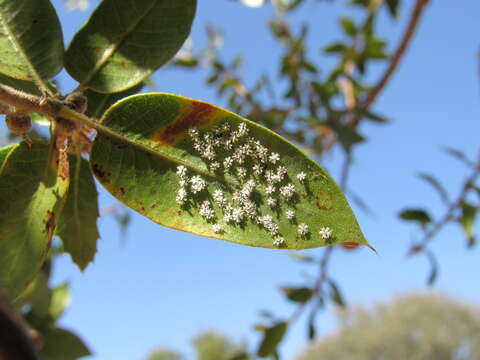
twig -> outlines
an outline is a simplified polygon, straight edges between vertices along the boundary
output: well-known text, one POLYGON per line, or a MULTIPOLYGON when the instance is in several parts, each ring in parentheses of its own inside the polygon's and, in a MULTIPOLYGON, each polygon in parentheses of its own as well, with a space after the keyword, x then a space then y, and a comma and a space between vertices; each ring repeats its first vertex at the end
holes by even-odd
POLYGON ((23 326, 19 317, 15 309, 7 297, 4 290, 0 287, 0 359, 11 359, 34 360, 39 360, 36 353, 32 340, 23 326))
POLYGON ((440 220, 433 224, 428 231, 426 231, 424 236, 421 241, 410 249, 408 255, 413 255, 424 250, 427 244, 441 231, 444 226, 450 222, 453 218, 456 210, 461 206, 465 199, 469 190, 471 190, 477 179, 480 175, 480 152, 479 152, 477 161, 474 168, 473 172, 465 181, 460 192, 460 193, 455 201, 451 203, 446 212, 440 219, 440 220))
POLYGON ((429 0, 417 0, 416 4, 412 12, 407 28, 399 45, 392 57, 388 67, 378 83, 369 93, 361 106, 366 109, 371 106, 390 79, 396 69, 410 42, 414 34, 423 11, 429 0))
MULTIPOLYGON (((332 254, 335 247, 332 245, 326 248, 321 259, 319 263, 319 271, 313 289, 313 293, 318 297, 320 297, 322 292, 322 286, 324 282, 328 279, 328 265, 332 254)), ((305 302, 300 304, 288 320, 289 324, 294 323, 301 315, 305 309, 308 303, 305 302)))
POLYGON ((346 148, 345 153, 344 161, 342 165, 342 171, 340 177, 340 186, 344 192, 346 191, 348 182, 348 178, 350 173, 350 168, 352 161, 351 149, 347 149, 346 148))

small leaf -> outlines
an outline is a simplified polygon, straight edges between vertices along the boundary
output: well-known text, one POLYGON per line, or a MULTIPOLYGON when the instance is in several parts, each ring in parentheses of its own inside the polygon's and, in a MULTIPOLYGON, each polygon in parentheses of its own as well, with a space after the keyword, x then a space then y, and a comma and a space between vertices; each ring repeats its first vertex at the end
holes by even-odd
POLYGON ((272 355, 276 353, 277 347, 282 340, 287 330, 288 326, 288 322, 279 322, 273 326, 266 329, 264 336, 256 354, 260 357, 267 357, 272 355))
POLYGON ((48 252, 56 224, 56 220, 60 214, 68 187, 68 169, 56 166, 57 155, 49 146, 35 142, 30 148, 26 143, 22 143, 11 150, 4 162, 0 172, 0 235, 0 285, 6 288, 12 298, 17 297, 20 293, 34 278, 43 263, 48 252))
POLYGON ((343 308, 346 307, 346 303, 344 300, 343 296, 340 291, 339 287, 337 285, 333 280, 329 280, 328 283, 330 287, 330 295, 333 302, 337 305, 343 308))
POLYGON ((53 76, 60 71, 63 65, 63 37, 59 20, 54 8, 49 0, 1 0, 0 5, 0 72, 13 78, 40 82, 53 76))
POLYGON ((125 243, 127 239, 127 231, 131 221, 132 220, 131 213, 128 209, 123 209, 123 211, 114 213, 114 218, 117 223, 118 223, 120 235, 120 239, 122 243, 125 243))
POLYGON ((334 130, 336 134, 338 139, 343 146, 347 148, 355 144, 365 141, 365 138, 360 134, 352 127, 348 125, 341 123, 336 123, 330 122, 329 124, 334 130))
POLYGON ((431 222, 431 218, 429 214, 425 210, 421 209, 404 209, 399 215, 400 218, 407 221, 414 221, 418 222, 423 226, 431 222))
POLYGON ((430 175, 425 173, 420 173, 419 172, 418 177, 425 181, 435 188, 439 194, 439 195, 444 203, 448 205, 449 203, 449 197, 447 192, 440 182, 437 179, 430 175))
POLYGON ((373 113, 368 110, 361 108, 357 108, 356 110, 355 108, 355 113, 358 117, 362 118, 366 118, 366 119, 374 122, 383 124, 388 123, 387 119, 377 114, 373 113))
POLYGON ((474 229, 475 221, 477 213, 477 207, 474 206, 464 201, 461 206, 462 212, 459 221, 466 236, 468 241, 468 246, 472 247, 475 243, 475 236, 474 229))
POLYGON ((475 165, 462 151, 449 147, 445 147, 444 150, 446 152, 453 157, 454 157, 461 161, 466 165, 469 167, 474 167, 475 165))
POLYGON ((386 0, 386 4, 392 17, 395 18, 397 18, 398 14, 399 0, 386 0))
POLYGON ((316 318, 319 308, 323 307, 323 303, 321 306, 319 302, 319 304, 313 308, 308 318, 308 337, 309 341, 311 341, 315 340, 317 332, 316 328, 316 324, 315 322, 316 318))
POLYGON ((311 288, 305 287, 281 287, 280 289, 290 301, 301 303, 303 303, 307 302, 311 299, 314 294, 313 290, 311 288))
POLYGON ((347 47, 345 44, 341 43, 333 43, 325 48, 324 51, 326 53, 340 53, 344 52, 347 48, 347 47))
POLYGON ((287 11, 292 11, 304 2, 304 0, 292 0, 294 1, 290 1, 289 5, 288 3, 287 11))
POLYGON ((351 191, 348 193, 348 197, 363 211, 368 215, 373 216, 374 214, 373 210, 372 210, 360 196, 351 191))
POLYGON ((234 354, 230 357, 229 356, 227 360, 249 360, 251 359, 249 355, 245 352, 241 351, 241 352, 234 354))
POLYGON ((70 254, 74 263, 78 265, 81 270, 84 270, 89 263, 93 261, 97 248, 97 242, 99 235, 97 228, 97 220, 99 216, 98 203, 98 196, 95 184, 88 162, 82 158, 78 159, 74 156, 70 156, 70 184, 65 205, 59 220, 56 234, 61 238, 66 252, 70 254))
POLYGON ((49 360, 76 360, 83 357, 91 355, 90 351, 83 341, 74 333, 68 330, 60 328, 52 328, 42 333, 45 344, 44 345, 39 353, 42 359, 49 360))
POLYGON ((265 318, 268 319, 273 320, 275 317, 273 313, 267 310, 261 310, 259 313, 260 316, 265 318))
POLYGON ((435 256, 432 252, 428 251, 425 252, 425 253, 430 264, 430 272, 429 276, 427 280, 427 285, 429 286, 433 286, 438 276, 438 263, 435 256))
POLYGON ((372 37, 368 37, 364 48, 363 55, 366 59, 384 59, 388 58, 388 57, 385 52, 385 42, 381 40, 372 37))
POLYGON ((302 254, 303 253, 295 252, 290 252, 288 255, 293 259, 301 262, 310 263, 315 263, 316 259, 314 257, 302 254))
POLYGON ((340 20, 344 33, 350 36, 354 36, 358 33, 356 32, 358 31, 356 26, 352 19, 344 17, 340 19, 340 20))
POLYGON ((52 290, 52 295, 49 310, 49 312, 53 319, 58 319, 64 312, 69 305, 71 301, 69 283, 63 283, 52 290))
POLYGON ((140 83, 153 72, 170 60, 181 47, 189 34, 196 7, 196 0, 131 0, 123 3, 116 0, 104 0, 97 7, 86 24, 74 37, 66 53, 66 69, 73 78, 80 82, 82 88, 89 88, 102 93, 112 93, 124 91, 140 83))
POLYGON ((343 194, 332 178, 315 162, 306 156, 295 146, 271 131, 225 110, 207 103, 168 94, 153 93, 132 96, 118 102, 108 110, 101 121, 101 127, 93 145, 90 161, 94 175, 107 190, 124 204, 157 223, 180 230, 251 246, 288 249, 304 249, 345 242, 367 243, 343 194), (201 139, 219 140, 215 153, 216 167, 212 169, 212 161, 202 157, 198 150, 205 151, 205 145, 196 146, 188 132, 194 128, 201 139), (249 154, 225 169, 227 157, 233 160, 245 146, 250 146, 249 154), (266 193, 268 185, 267 175, 277 179, 272 203, 266 193), (239 132, 239 127, 250 133, 237 138, 228 150, 223 144, 239 132), (248 186, 252 186, 245 198, 238 195, 247 185, 247 177, 251 179, 248 186), (303 237, 298 233, 297 223, 309 226, 303 237), (287 210, 293 211, 297 224, 287 218, 287 210), (223 203, 213 199, 215 191, 225 198, 223 203), (303 172, 307 178, 302 182, 297 179, 297 175, 303 172), (184 166, 185 174, 178 176, 179 166, 184 166), (255 164, 261 169, 261 173, 254 173, 255 164), (261 161, 258 157, 260 151, 266 157, 261 161), (278 173, 287 171, 281 178, 278 173), (324 228, 323 237, 318 232, 324 228), (221 130, 226 125, 229 129, 221 130))

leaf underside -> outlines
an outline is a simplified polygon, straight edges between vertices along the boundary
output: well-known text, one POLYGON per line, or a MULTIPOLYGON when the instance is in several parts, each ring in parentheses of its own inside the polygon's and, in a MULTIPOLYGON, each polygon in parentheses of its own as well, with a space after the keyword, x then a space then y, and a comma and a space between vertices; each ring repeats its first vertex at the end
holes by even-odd
POLYGON ((35 143, 31 147, 23 143, 19 145, 14 145, 3 163, 0 174, 0 237, 0 285, 6 289, 12 298, 16 297, 34 277, 40 268, 48 252, 55 225, 56 218, 61 210, 68 186, 68 179, 59 175, 53 155, 47 145, 35 143))
POLYGON ((79 81, 82 87, 89 88, 101 93, 111 93, 123 91, 142 82, 149 75, 172 58, 180 48, 188 36, 194 16, 196 7, 196 0, 132 0, 119 2, 118 0, 103 0, 83 28, 75 35, 66 53, 66 69, 72 77, 79 81))
POLYGON ((70 254, 74 263, 76 263, 83 271, 89 263, 93 261, 97 248, 97 242, 99 235, 96 222, 99 216, 98 203, 98 196, 94 180, 87 161, 80 157, 80 163, 76 157, 71 156, 69 160, 70 164, 70 184, 65 204, 59 220, 56 233, 62 240, 66 252, 70 254))
POLYGON ((63 65, 63 56, 64 50, 62 30, 55 10, 49 0, 0 0, 0 59, 0 72, 17 79, 35 81, 50 78, 60 71, 63 65))
MULTIPOLYGON (((269 130, 228 111, 210 104, 170 94, 154 93, 132 96, 113 105, 102 118, 102 125, 111 130, 108 136, 101 132, 95 139, 90 159, 91 167, 96 177, 109 192, 123 203, 157 223, 176 229, 208 237, 212 237, 245 245, 270 248, 299 249, 311 248, 343 242, 354 242, 368 245, 341 190, 330 176, 315 162, 286 140, 269 130), (212 160, 203 159, 195 148, 195 141, 188 135, 189 129, 197 129, 200 143, 207 138, 228 142, 238 131, 239 126, 247 128, 248 135, 239 137, 230 149, 218 144, 214 150, 216 157, 212 160), (245 156, 243 164, 234 163, 228 170, 223 165, 228 157, 235 158, 248 143, 260 144, 258 149, 245 156), (205 188, 195 194, 194 176, 200 176, 206 183, 205 188), (239 196, 245 188, 249 178, 254 185, 247 197, 239 200, 239 196), (278 173, 280 166, 285 168, 287 173, 280 179, 267 180, 267 176, 278 173), (293 196, 289 199, 280 193, 287 186, 294 187, 293 196), (182 186, 187 191, 186 202, 179 204, 179 190, 182 186), (187 167, 183 185, 177 171, 179 165, 187 167), (267 159, 263 164, 255 154, 258 150, 267 152, 267 159), (201 216, 202 206, 207 201, 211 211, 209 216, 201 216), (303 223, 309 228, 302 236, 297 228, 303 223), (214 199, 220 190, 225 199, 223 203, 214 199), (243 211, 243 220, 230 216, 235 209, 237 215, 243 211), (275 153, 280 154, 280 161, 267 160, 275 153), (268 185, 274 185, 274 194, 266 195, 268 185), (273 208, 267 203, 270 196, 278 203, 273 208), (261 174, 253 172, 256 164, 264 168, 261 174), (298 180, 296 175, 303 172, 307 175, 304 181, 298 180), (239 168, 245 168, 246 176, 242 178, 238 175, 239 168), (292 220, 286 217, 287 210, 292 210, 295 216, 292 220), (256 210, 255 216, 247 211, 247 205, 256 210), (217 170, 212 169, 214 161, 220 164, 217 170), (228 126, 230 130, 220 130, 228 126)), ((202 151, 206 148, 206 142, 196 147, 202 151)))

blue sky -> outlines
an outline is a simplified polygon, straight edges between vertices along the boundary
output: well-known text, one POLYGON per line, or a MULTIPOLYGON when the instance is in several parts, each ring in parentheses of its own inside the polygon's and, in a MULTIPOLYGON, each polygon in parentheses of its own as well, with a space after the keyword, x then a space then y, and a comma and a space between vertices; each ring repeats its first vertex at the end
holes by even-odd
MULTIPOLYGON (((341 286, 348 303, 372 304, 412 290, 424 290, 429 268, 425 257, 405 258, 410 243, 420 235, 415 228, 398 221, 397 214, 402 207, 427 204, 433 214, 440 216, 444 209, 436 193, 414 175, 420 171, 433 173, 456 195, 466 171, 464 167, 441 151, 442 145, 455 147, 474 157, 477 151, 480 115, 478 65, 477 61, 480 3, 476 0, 467 0, 454 4, 448 1, 437 0, 430 3, 413 42, 393 79, 373 108, 392 120, 388 126, 367 125, 361 128, 370 141, 358 147, 350 180, 350 188, 365 200, 374 213, 372 217, 352 205, 368 240, 378 250, 379 256, 366 249, 348 253, 339 251, 334 255, 330 272, 341 286)), ((94 359, 141 359, 155 347, 166 346, 189 353, 191 338, 201 330, 215 329, 256 345, 259 339, 252 329, 260 309, 270 310, 280 317, 288 317, 295 309, 283 300, 277 289, 278 285, 302 283, 304 272, 315 274, 316 269, 300 265, 289 258, 285 252, 246 247, 174 231, 155 224, 135 214, 125 244, 121 243, 117 223, 108 215, 99 220, 101 238, 95 262, 82 275, 65 255, 61 257, 56 267, 54 281, 71 280, 73 303, 60 322, 81 334, 95 353, 94 359)), ((276 57, 279 53, 264 24, 272 15, 272 7, 250 9, 230 0, 199 0, 198 11, 192 31, 194 45, 201 48, 205 43, 205 25, 211 23, 223 29, 226 37, 222 53, 226 60, 237 54, 245 54, 244 77, 251 82, 264 71, 277 77, 276 57)), ((473 302, 480 302, 478 247, 467 252, 461 230, 453 225, 440 234, 432 246, 441 265, 439 278, 434 288, 473 302)), ((328 2, 308 5, 292 17, 295 24, 307 19, 312 25, 309 38, 312 56, 324 67, 333 61, 320 55, 319 50, 332 40, 341 37, 337 22, 339 14, 359 15, 338 0, 333 4, 328 2)), ((196 72, 162 69, 154 76, 158 89, 223 105, 212 89, 204 87, 205 71, 196 72)), ((88 13, 63 11, 63 0, 52 0, 60 14, 67 44, 75 31, 85 20, 88 13)), ((305 323, 300 320, 290 332, 281 350, 286 359, 292 358, 306 343, 305 323)), ((396 44, 413 1, 403 1, 399 22, 392 24, 386 15, 380 22, 381 34, 396 44)), ((317 323, 321 335, 335 328, 331 307, 319 315, 317 323)), ((341 156, 335 152, 325 158, 325 167, 338 179, 341 156)), ((115 199, 101 190, 101 207, 115 203, 115 199)), ((60 81, 64 90, 73 89, 74 83, 63 73, 60 81)), ((320 254, 322 248, 307 253, 320 254)))

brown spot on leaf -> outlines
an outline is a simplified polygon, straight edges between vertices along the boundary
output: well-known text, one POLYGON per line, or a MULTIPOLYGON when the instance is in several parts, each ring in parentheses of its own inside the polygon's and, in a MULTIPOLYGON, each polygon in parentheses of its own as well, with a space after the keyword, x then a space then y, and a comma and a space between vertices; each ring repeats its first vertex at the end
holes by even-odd
POLYGON ((172 124, 161 130, 153 135, 152 140, 165 145, 171 145, 175 143, 180 135, 182 135, 190 128, 204 125, 210 123, 211 115, 217 112, 215 108, 209 104, 198 101, 192 101, 189 111, 181 116, 172 124))
POLYGON ((59 165, 58 172, 59 176, 64 180, 70 179, 69 178, 69 165, 67 153, 67 152, 63 149, 59 151, 59 162, 58 167, 59 165))
POLYGON ((92 170, 95 175, 100 181, 104 183, 108 183, 109 181, 109 180, 106 173, 105 172, 101 167, 99 164, 96 163, 92 165, 92 170))
POLYGON ((316 196, 316 200, 317 206, 320 210, 329 210, 333 207, 333 203, 331 195, 328 193, 321 193, 316 196))
POLYGON ((122 187, 119 188, 119 189, 123 196, 124 195, 125 195, 126 192, 124 188, 122 187))
POLYGON ((346 250, 353 250, 357 248, 360 244, 359 243, 351 242, 344 242, 340 244, 342 248, 344 248, 346 250))
POLYGON ((109 138, 109 140, 112 144, 114 146, 118 148, 119 149, 123 149, 128 147, 128 145, 127 143, 118 141, 114 139, 109 138))
POLYGON ((157 207, 157 204, 152 204, 151 207, 153 209, 157 207))
POLYGON ((52 211, 47 210, 47 218, 45 223, 46 233, 47 231, 48 244, 48 248, 50 248, 51 240, 53 237, 56 225, 55 213, 52 211))

